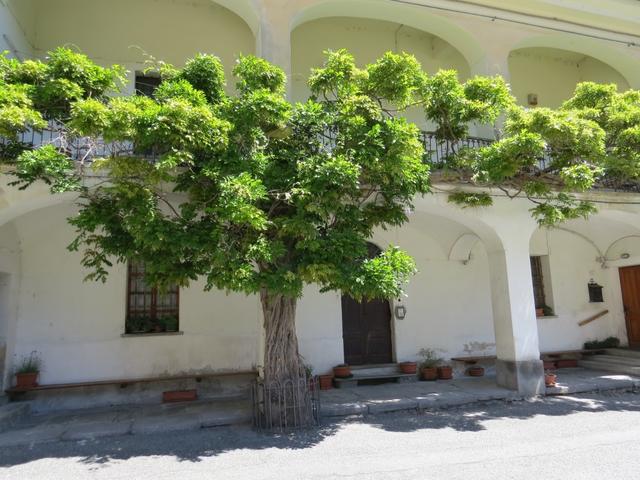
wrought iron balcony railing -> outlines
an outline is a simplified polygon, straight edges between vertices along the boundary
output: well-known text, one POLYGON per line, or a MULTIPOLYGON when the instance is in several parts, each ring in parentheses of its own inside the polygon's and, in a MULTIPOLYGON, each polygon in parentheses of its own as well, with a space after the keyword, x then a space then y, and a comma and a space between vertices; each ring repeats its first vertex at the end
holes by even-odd
MULTIPOLYGON (((17 140, 22 148, 34 148, 49 144, 64 152, 74 161, 85 164, 91 163, 93 159, 114 156, 122 156, 141 155, 135 148, 132 142, 104 142, 103 140, 84 137, 70 137, 62 126, 52 123, 47 128, 41 131, 30 130, 22 133, 17 140)), ((424 161, 431 165, 433 172, 449 168, 455 169, 455 165, 450 162, 454 155, 464 149, 475 149, 491 145, 495 140, 470 136, 455 142, 443 140, 437 137, 434 132, 421 131, 420 137, 425 149, 425 156, 424 161)), ((596 188, 640 193, 640 182, 634 181, 622 181, 610 178, 602 178, 596 188)), ((535 170, 543 173, 550 164, 551 158, 546 154, 540 161, 535 170)), ((0 158, 5 157, 5 150, 15 144, 0 136, 0 158)), ((335 145, 335 135, 330 133, 323 136, 324 147, 330 149, 335 145)), ((146 151, 142 156, 153 160, 158 156, 146 151)))

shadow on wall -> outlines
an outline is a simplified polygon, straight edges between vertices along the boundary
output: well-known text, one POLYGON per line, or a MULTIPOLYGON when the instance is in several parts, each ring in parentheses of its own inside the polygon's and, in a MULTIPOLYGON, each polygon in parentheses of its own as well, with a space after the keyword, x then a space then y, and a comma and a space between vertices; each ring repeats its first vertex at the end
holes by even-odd
POLYGON ((421 414, 400 413, 366 417, 326 424, 317 429, 286 435, 270 435, 258 434, 247 427, 223 429, 217 428, 179 434, 179 442, 174 438, 168 441, 165 434, 144 436, 142 442, 139 435, 120 437, 116 440, 107 438, 89 442, 60 442, 47 444, 35 449, 20 447, 3 448, 0 467, 9 467, 49 458, 64 458, 79 457, 78 461, 87 465, 102 465, 138 457, 171 456, 183 462, 199 462, 206 458, 241 450, 287 449, 302 450, 312 448, 332 436, 339 435, 339 431, 351 424, 366 425, 389 432, 415 432, 429 430, 453 429, 463 435, 486 430, 485 422, 500 419, 513 419, 524 420, 539 416, 563 416, 581 413, 616 412, 640 412, 640 404, 634 399, 618 395, 590 394, 577 397, 549 398, 540 402, 489 403, 421 414))

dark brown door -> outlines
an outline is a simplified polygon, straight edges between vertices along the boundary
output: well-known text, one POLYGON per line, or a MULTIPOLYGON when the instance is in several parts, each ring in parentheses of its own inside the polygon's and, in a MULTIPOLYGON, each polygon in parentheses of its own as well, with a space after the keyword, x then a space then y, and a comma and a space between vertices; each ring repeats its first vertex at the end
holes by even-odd
POLYGON ((619 268, 619 270, 622 294, 629 345, 632 347, 640 347, 640 266, 619 268))
POLYGON ((350 365, 360 365, 388 363, 392 363, 391 330, 391 316, 390 305, 388 301, 377 300, 357 302, 352 297, 342 296, 343 338, 345 362, 350 365))

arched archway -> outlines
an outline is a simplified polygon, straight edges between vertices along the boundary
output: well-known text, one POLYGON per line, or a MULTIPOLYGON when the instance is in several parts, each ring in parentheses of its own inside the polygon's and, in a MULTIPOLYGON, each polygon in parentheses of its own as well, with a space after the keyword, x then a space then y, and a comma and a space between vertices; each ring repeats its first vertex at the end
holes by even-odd
POLYGON ((578 83, 589 81, 606 84, 616 84, 621 92, 630 88, 628 80, 618 71, 608 64, 588 54, 556 48, 540 47, 529 47, 513 50, 509 56, 509 64, 512 92, 521 105, 535 106, 556 108, 573 95, 575 88, 578 83))
MULTIPOLYGON (((357 1, 324 1, 304 10, 293 19, 291 34, 292 56, 292 95, 295 101, 304 101, 308 96, 307 80, 312 68, 320 67, 324 61, 324 51, 345 48, 353 54, 358 65, 363 66, 376 60, 389 51, 410 53, 418 59, 427 73, 434 73, 441 69, 457 70, 462 81, 471 77, 471 67, 484 58, 484 54, 471 34, 442 17, 421 9, 397 4, 391 5, 386 2, 365 2, 357 1)), ((430 130, 421 109, 417 108, 405 113, 407 117, 422 129, 430 130)))
MULTIPOLYGON (((38 26, 38 34, 35 40, 35 54, 42 57, 48 51, 62 45, 73 45, 101 65, 120 64, 134 74, 146 68, 145 60, 150 56, 180 67, 189 59, 200 53, 214 54, 222 59, 228 79, 239 54, 254 54, 256 47, 255 34, 257 17, 245 0, 224 1, 202 0, 138 0, 134 2, 127 0, 94 1, 52 0, 33 0, 39 18, 46 19, 46 24, 38 26)), ((228 84, 233 88, 233 81, 228 84)))
POLYGON ((640 225, 637 214, 615 205, 601 205, 598 213, 585 220, 572 220, 552 229, 539 229, 531 236, 530 255, 537 258, 542 266, 542 276, 540 284, 549 311, 538 317, 538 330, 540 339, 541 351, 573 350, 582 348, 585 341, 602 340, 611 336, 619 338, 624 345, 635 330, 639 334, 636 340, 640 341, 640 316, 629 319, 624 294, 632 295, 636 304, 640 305, 640 288, 632 287, 625 289, 621 273, 623 269, 638 268, 638 279, 640 279, 640 225), (602 287, 602 301, 589 295, 589 285, 592 281, 602 287), (634 331, 629 329, 629 320, 638 323, 634 331), (597 320, 580 324, 596 314, 597 320))

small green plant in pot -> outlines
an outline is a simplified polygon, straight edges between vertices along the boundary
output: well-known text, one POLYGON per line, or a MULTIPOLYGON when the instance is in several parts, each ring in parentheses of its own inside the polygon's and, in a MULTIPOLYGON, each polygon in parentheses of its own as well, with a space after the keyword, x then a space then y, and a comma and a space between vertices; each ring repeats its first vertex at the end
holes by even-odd
POLYGON ((424 380, 432 381, 437 379, 438 375, 437 366, 443 360, 437 356, 435 350, 427 348, 423 348, 417 353, 421 359, 420 366, 420 370, 423 381, 424 380))
POLYGON ((27 356, 23 356, 15 371, 16 381, 16 387, 23 389, 27 389, 32 388, 38 385, 37 381, 41 368, 42 362, 38 352, 33 351, 27 356))

